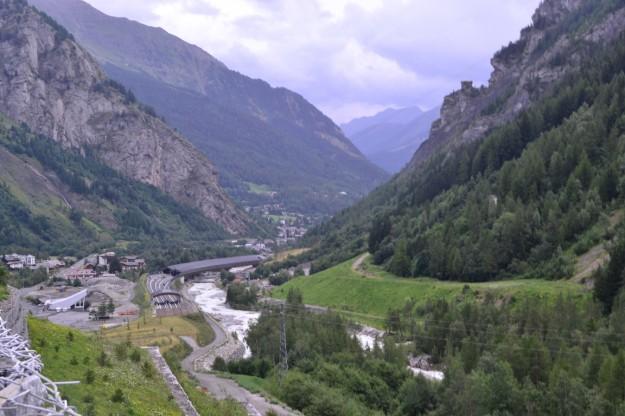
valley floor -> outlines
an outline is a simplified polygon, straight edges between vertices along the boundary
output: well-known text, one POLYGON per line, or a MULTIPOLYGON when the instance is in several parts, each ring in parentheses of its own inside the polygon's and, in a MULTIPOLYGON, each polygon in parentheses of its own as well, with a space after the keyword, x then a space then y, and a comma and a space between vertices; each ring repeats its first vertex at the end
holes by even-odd
POLYGON ((410 299, 414 299, 417 307, 438 299, 450 300, 463 296, 482 298, 489 294, 502 301, 517 302, 527 297, 536 297, 554 299, 561 295, 583 298, 591 295, 583 285, 565 280, 516 279, 476 283, 471 283, 444 281, 428 278, 400 278, 391 274, 372 264, 368 256, 364 255, 308 277, 299 277, 273 290, 272 297, 279 299, 285 299, 290 289, 297 288, 302 292, 305 304, 322 306, 338 310, 347 314, 355 320, 379 328, 383 328, 388 310, 394 308, 401 308, 410 299))

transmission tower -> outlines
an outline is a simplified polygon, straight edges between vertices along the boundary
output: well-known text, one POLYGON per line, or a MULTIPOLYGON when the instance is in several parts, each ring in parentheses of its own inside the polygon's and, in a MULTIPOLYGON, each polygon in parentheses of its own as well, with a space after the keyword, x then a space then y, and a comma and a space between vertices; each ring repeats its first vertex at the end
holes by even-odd
POLYGON ((288 353, 287 349, 286 326, 286 318, 284 305, 282 304, 280 314, 281 318, 280 343, 280 354, 281 358, 280 369, 280 381, 281 383, 288 371, 288 353))

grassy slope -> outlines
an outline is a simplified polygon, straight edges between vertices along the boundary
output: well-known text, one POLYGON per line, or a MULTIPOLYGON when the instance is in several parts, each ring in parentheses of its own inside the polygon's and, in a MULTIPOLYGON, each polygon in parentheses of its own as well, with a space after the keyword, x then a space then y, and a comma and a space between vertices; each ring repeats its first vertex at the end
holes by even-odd
MULTIPOLYGON (((84 399, 89 395, 93 397, 96 415, 144 415, 148 416, 165 415, 181 415, 174 401, 169 399, 169 390, 158 373, 151 378, 146 378, 141 370, 140 365, 129 360, 118 361, 113 357, 112 344, 73 330, 74 339, 70 342, 67 337, 69 329, 44 321, 31 318, 28 323, 33 346, 41 355, 44 362, 44 374, 57 381, 80 380, 81 384, 63 386, 61 390, 64 396, 84 414, 89 405, 84 399), (111 367, 101 367, 95 361, 103 349, 110 355, 111 367), (117 387, 121 389, 127 398, 127 403, 113 403, 110 399, 117 387), (96 376, 93 384, 85 384, 85 372, 90 368, 95 371, 96 376), (78 364, 71 365, 72 358, 76 358, 78 364), (87 356, 90 361, 87 365, 83 361, 87 356), (56 346, 59 346, 58 352, 54 351, 56 346), (130 408, 135 413, 130 413, 130 408)), ((150 359, 145 352, 141 350, 142 362, 150 359)))
MULTIPOLYGON (((297 278, 280 287, 273 290, 272 297, 284 299, 291 288, 297 288, 302 291, 305 303, 329 307, 340 310, 354 312, 354 319, 381 328, 388 309, 402 307, 409 298, 416 299, 417 306, 436 299, 452 299, 462 294, 465 283, 440 281, 427 278, 410 279, 398 278, 370 264, 365 261, 366 276, 352 269, 353 259, 311 276, 297 278), (364 314, 369 316, 357 315, 364 314)), ((475 296, 481 297, 491 293, 498 298, 516 300, 529 296, 535 296, 556 298, 560 294, 583 297, 588 296, 581 285, 566 281, 526 280, 510 280, 468 284, 475 296)))

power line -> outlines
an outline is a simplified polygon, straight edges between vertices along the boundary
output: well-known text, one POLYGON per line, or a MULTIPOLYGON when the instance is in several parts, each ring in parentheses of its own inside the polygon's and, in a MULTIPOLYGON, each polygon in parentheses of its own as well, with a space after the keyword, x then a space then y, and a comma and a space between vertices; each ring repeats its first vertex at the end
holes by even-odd
MULTIPOLYGON (((495 348, 504 345, 508 348, 521 351, 544 352, 545 349, 539 348, 524 348, 519 345, 510 345, 502 342, 498 343, 492 342, 481 342, 473 339, 469 336, 462 338, 462 343, 479 346, 495 348)), ((304 320, 326 326, 347 327, 348 323, 333 322, 330 320, 314 316, 317 314, 310 314, 306 316, 302 315, 292 315, 295 319, 304 320)), ((558 339, 576 343, 591 342, 596 345, 600 344, 607 345, 608 343, 603 341, 599 342, 589 337, 576 338, 558 337, 542 337, 545 339, 558 339)), ((415 340, 426 340, 447 342, 449 338, 440 336, 440 337, 423 334, 415 334, 415 340)), ((302 306, 296 305, 284 305, 285 307, 281 309, 280 315, 281 319, 287 313, 281 311, 285 311, 290 308, 293 311, 303 311, 307 309, 302 306)), ((573 351, 558 351, 554 352, 547 346, 544 348, 551 354, 561 354, 577 356, 577 352, 573 351)), ((266 306, 260 309, 268 310, 272 312, 276 312, 276 307, 266 306)), ((605 353, 600 353, 601 356, 610 356, 613 354, 605 353)), ((449 326, 439 326, 439 328, 449 330, 449 326)), ((625 346, 623 343, 620 343, 621 348, 625 346)), ((488 331, 484 333, 488 336, 488 331)))
POLYGON ((280 377, 280 384, 283 380, 285 378, 288 371, 288 352, 287 347, 286 328, 286 324, 285 309, 283 304, 281 311, 281 319, 280 326, 281 324, 280 339, 280 347, 281 363, 280 370, 281 368, 280 377))

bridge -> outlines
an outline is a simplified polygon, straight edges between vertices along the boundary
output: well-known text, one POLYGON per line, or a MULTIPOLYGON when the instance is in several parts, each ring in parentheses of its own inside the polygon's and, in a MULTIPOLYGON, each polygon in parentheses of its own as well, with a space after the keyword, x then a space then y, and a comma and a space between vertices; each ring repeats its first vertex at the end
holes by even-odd
POLYGON ((81 290, 81 291, 71 295, 64 298, 47 300, 44 304, 44 310, 50 310, 59 312, 66 311, 73 309, 84 309, 85 305, 85 300, 88 294, 88 290, 86 289, 81 290))

